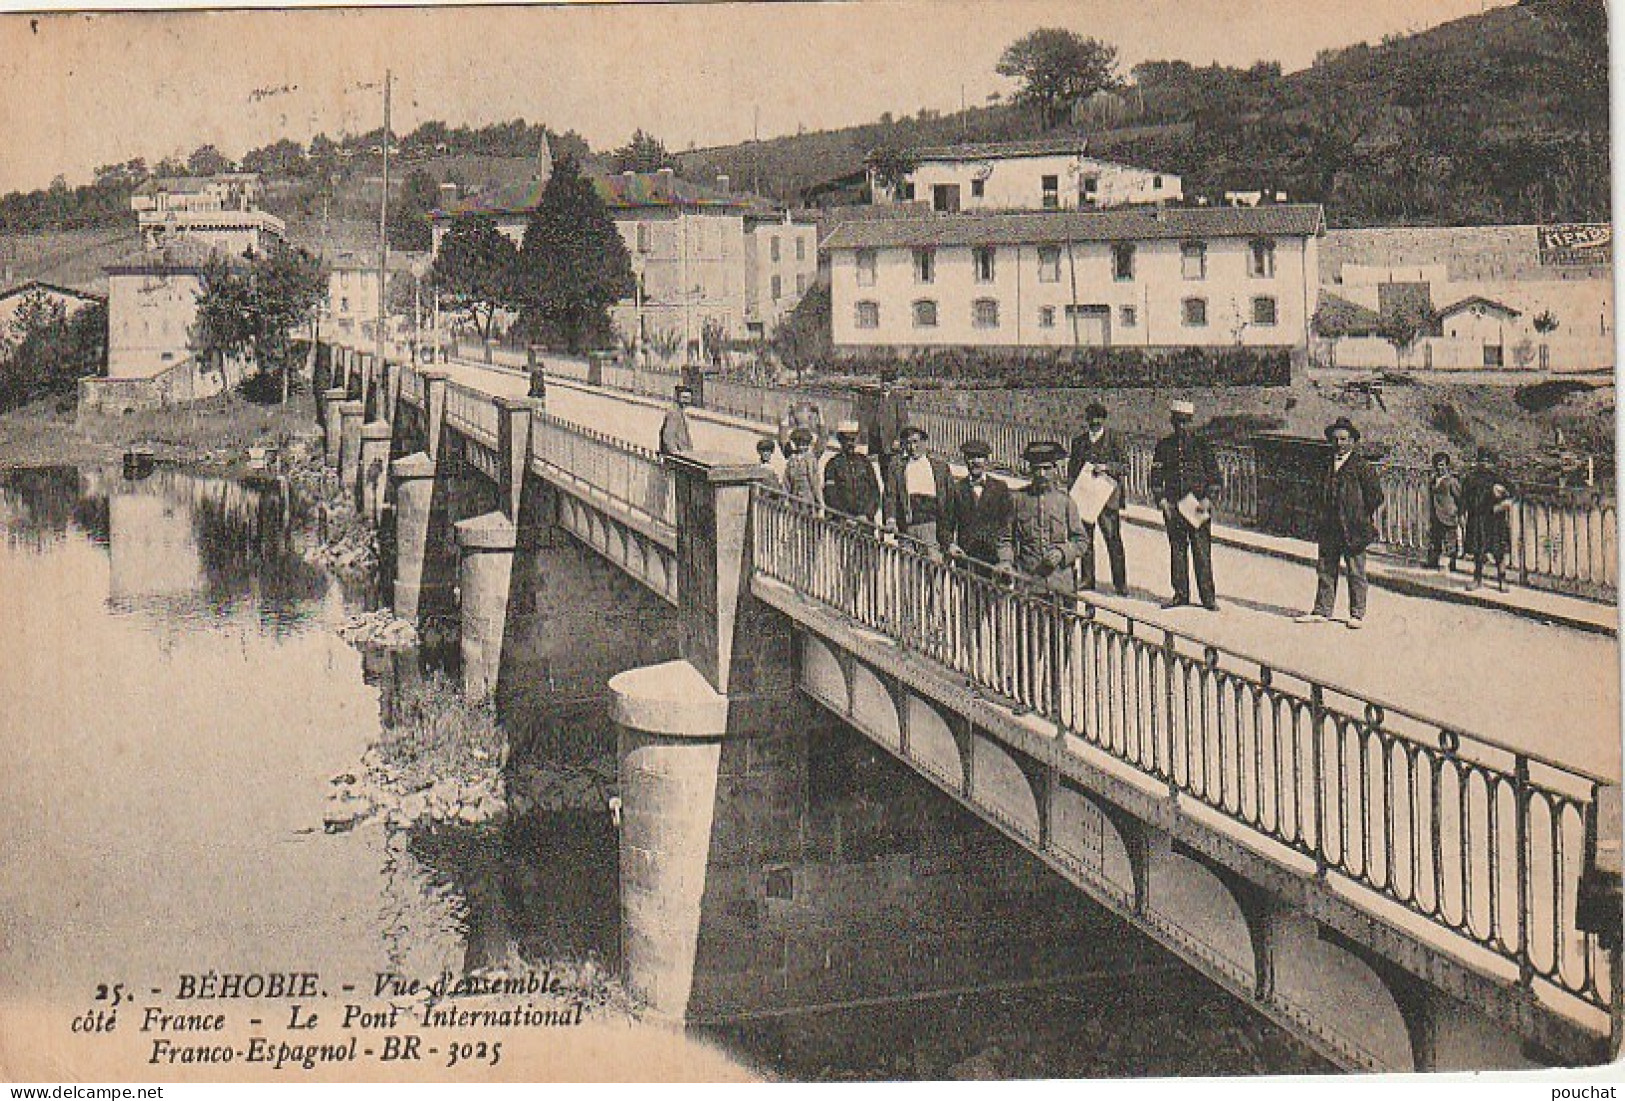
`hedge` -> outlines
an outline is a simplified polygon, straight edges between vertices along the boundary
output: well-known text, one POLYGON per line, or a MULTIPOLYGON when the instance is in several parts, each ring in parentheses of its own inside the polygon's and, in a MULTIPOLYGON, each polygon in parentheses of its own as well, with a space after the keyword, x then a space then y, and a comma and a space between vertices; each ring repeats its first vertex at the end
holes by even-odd
POLYGON ((890 368, 919 388, 948 385, 965 388, 1150 387, 1185 387, 1219 385, 1256 386, 1286 386, 1291 384, 1291 349, 1226 346, 1214 348, 1188 347, 1154 349, 1114 347, 1023 351, 958 347, 922 349, 901 355, 891 349, 860 352, 840 356, 832 367, 836 372, 863 375, 890 368))

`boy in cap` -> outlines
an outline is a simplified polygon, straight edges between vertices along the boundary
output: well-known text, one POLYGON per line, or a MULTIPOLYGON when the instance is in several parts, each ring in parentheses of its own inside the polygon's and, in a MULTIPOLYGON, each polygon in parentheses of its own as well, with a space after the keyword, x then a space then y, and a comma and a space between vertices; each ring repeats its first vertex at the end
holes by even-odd
POLYGON ((1441 451, 1432 455, 1433 473, 1430 483, 1430 531, 1428 557, 1428 567, 1434 569, 1441 568, 1442 555, 1449 554, 1449 570, 1454 571, 1460 546, 1459 529, 1463 500, 1462 484, 1453 472, 1451 457, 1447 452, 1441 451))
POLYGON ((769 488, 783 492, 785 488, 783 480, 779 473, 772 464, 773 455, 779 448, 778 442, 773 438, 763 437, 757 441, 756 448, 760 465, 764 468, 765 474, 763 484, 769 488))
POLYGON ((1108 411, 1101 403, 1095 402, 1086 407, 1086 429, 1072 439, 1067 474, 1068 487, 1074 484, 1086 466, 1112 478, 1117 483, 1093 525, 1089 525, 1088 549, 1083 561, 1081 584, 1086 588, 1097 588, 1093 532, 1097 527, 1106 544, 1114 589, 1120 595, 1127 595, 1126 558, 1121 532, 1121 511, 1124 501, 1122 486, 1128 472, 1128 452, 1119 434, 1107 428, 1108 411))
POLYGON ((860 429, 856 420, 842 420, 835 431, 840 451, 828 460, 823 470, 822 493, 825 506, 846 517, 872 522, 881 505, 881 490, 873 464, 856 450, 860 429))
POLYGON ((690 451, 693 447, 689 422, 685 411, 693 402, 693 391, 688 385, 678 385, 674 392, 674 407, 667 412, 660 429, 659 454, 667 455, 690 451))
POLYGON ((1168 406, 1172 432, 1156 444, 1149 478, 1152 495, 1163 515, 1170 548, 1170 574, 1173 596, 1161 606, 1171 608, 1190 605, 1190 573, 1193 568, 1202 605, 1210 611, 1218 611, 1211 562, 1211 521, 1193 525, 1179 508, 1186 496, 1193 497, 1199 508, 1211 517, 1212 499, 1223 482, 1212 448, 1190 429, 1196 410, 1191 402, 1177 399, 1168 406))
POLYGON ((821 507, 823 503, 821 485, 817 476, 817 457, 809 452, 813 437, 809 429, 799 428, 792 431, 790 438, 790 453, 785 466, 784 477, 787 493, 794 498, 821 507))
POLYGON ((988 475, 991 448, 984 441, 972 439, 961 446, 968 474, 954 483, 948 499, 943 536, 951 556, 968 560, 973 570, 985 574, 994 567, 1012 565, 1014 557, 1011 529, 1013 498, 1008 486, 1001 480, 988 475))
POLYGON ((927 432, 917 426, 908 426, 903 431, 904 451, 893 458, 888 468, 882 503, 887 526, 930 548, 946 550, 948 544, 942 524, 952 480, 945 461, 926 453, 927 432))

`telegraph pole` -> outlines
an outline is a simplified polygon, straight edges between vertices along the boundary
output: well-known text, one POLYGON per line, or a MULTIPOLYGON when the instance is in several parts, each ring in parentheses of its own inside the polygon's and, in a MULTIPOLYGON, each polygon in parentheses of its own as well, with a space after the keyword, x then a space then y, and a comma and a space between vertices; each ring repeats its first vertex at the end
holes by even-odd
POLYGON ((386 305, 388 248, 387 223, 389 188, 389 160, 391 136, 390 103, 392 73, 387 69, 384 84, 383 112, 382 163, 382 196, 380 202, 379 229, 378 306, 375 339, 375 369, 381 379, 384 366, 385 329, 387 319, 386 305))

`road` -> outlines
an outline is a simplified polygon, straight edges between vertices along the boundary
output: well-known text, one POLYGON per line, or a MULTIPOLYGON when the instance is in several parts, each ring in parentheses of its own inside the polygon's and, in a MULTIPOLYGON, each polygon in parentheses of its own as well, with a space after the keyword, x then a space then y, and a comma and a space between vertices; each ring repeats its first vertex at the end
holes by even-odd
MULTIPOLYGON (((1316 576, 1308 566, 1239 548, 1214 546, 1215 574, 1222 608, 1217 614, 1198 609, 1160 610, 1156 604, 1170 594, 1167 542, 1161 531, 1126 523, 1124 531, 1131 586, 1130 597, 1101 596, 1099 603, 1144 622, 1164 626, 1297 675, 1354 690, 1444 725, 1601 776, 1617 778, 1621 774, 1619 655, 1615 638, 1537 622, 1499 611, 1373 588, 1365 630, 1354 632, 1339 623, 1304 627, 1291 621, 1312 602, 1316 576)), ((573 384, 549 383, 548 413, 648 447, 655 447, 664 410, 659 403, 573 384)), ((692 418, 696 450, 724 452, 748 462, 764 429, 707 414, 692 418)), ((494 394, 524 395, 529 381, 521 375, 465 364, 451 367, 454 379, 494 394)), ((1097 548, 1104 571, 1104 545, 1097 548)))

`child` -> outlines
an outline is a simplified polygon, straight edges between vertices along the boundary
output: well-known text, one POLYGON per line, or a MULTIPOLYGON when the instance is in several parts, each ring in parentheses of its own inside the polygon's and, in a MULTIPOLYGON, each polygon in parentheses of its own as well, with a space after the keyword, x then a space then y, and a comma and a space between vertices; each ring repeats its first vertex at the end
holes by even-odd
POLYGON ((817 464, 818 457, 809 452, 814 438, 810 430, 798 427, 791 432, 789 442, 791 451, 783 474, 789 496, 822 508, 822 487, 817 464))
POLYGON ((779 446, 776 440, 764 437, 758 440, 756 445, 759 461, 767 473, 763 484, 769 488, 781 492, 785 491, 785 485, 783 479, 772 464, 773 457, 779 446))
POLYGON ((1459 550, 1459 526, 1462 502, 1462 486, 1452 469, 1450 456, 1443 451, 1433 455, 1433 474, 1430 491, 1430 533, 1427 565, 1432 569, 1440 569, 1442 553, 1449 553, 1449 571, 1454 571, 1459 550))
POLYGON ((1494 454, 1487 449, 1481 449, 1477 463, 1464 483, 1463 496, 1466 524, 1466 552, 1474 561, 1474 578, 1468 589, 1476 589, 1483 584, 1484 562, 1487 557, 1496 563, 1499 591, 1506 592, 1506 564, 1511 552, 1511 512, 1515 502, 1504 479, 1499 472, 1494 454))

